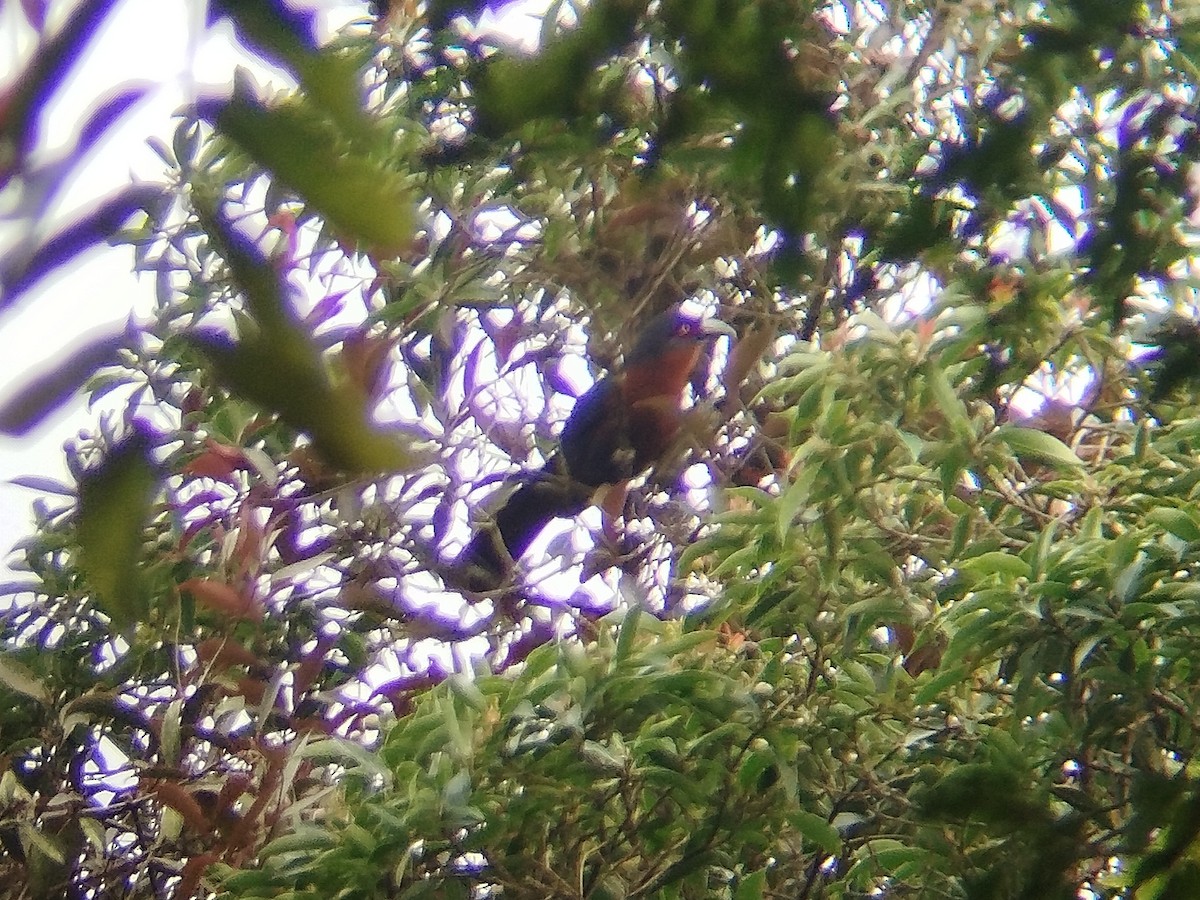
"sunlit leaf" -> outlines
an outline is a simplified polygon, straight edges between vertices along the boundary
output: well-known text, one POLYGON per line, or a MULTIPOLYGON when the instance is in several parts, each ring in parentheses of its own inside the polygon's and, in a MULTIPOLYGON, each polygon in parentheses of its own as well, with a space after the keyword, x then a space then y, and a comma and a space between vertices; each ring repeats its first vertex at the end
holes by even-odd
POLYGON ((0 654, 0 682, 12 690, 29 697, 45 705, 50 702, 50 695, 44 683, 29 669, 9 654, 0 654))
POLYGON ((991 574, 996 574, 1008 578, 1027 578, 1033 573, 1029 564, 1018 556, 998 551, 984 553, 959 561, 957 565, 960 570, 981 578, 991 574))
POLYGON ((1200 541, 1200 525, 1192 515, 1188 514, 1185 510, 1166 507, 1157 507, 1149 512, 1146 517, 1149 522, 1160 526, 1170 533, 1185 541, 1200 541))
POLYGON ((1056 437, 1040 430, 1013 425, 1002 425, 989 435, 989 439, 1003 443, 1017 456, 1052 466, 1067 468, 1079 468, 1083 466, 1082 460, 1069 447, 1056 437))

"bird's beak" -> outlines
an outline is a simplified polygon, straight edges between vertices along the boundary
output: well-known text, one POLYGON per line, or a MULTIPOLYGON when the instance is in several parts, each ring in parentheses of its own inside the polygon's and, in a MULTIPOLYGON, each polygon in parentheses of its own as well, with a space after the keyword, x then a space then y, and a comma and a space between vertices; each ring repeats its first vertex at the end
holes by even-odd
POLYGON ((728 324, 716 318, 709 318, 702 321, 699 326, 699 332, 702 337, 709 338, 715 338, 723 336, 727 336, 732 338, 736 338, 736 332, 734 328, 728 324))

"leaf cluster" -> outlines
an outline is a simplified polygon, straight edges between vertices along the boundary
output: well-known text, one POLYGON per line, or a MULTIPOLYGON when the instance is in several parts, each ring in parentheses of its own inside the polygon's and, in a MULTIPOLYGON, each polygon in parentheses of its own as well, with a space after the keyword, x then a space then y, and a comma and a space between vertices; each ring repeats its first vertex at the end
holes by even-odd
MULTIPOLYGON (((554 4, 540 55, 520 59, 465 31, 449 4, 395 4, 319 49, 306 16, 266 0, 212 5, 298 86, 274 97, 240 82, 227 102, 199 104, 157 148, 169 182, 122 237, 157 288, 152 321, 102 340, 40 379, 0 416, 6 431, 26 429, 81 383, 105 413, 67 449, 72 484, 36 479, 38 524, 0 609, 0 785, 0 873, 28 897, 77 892, 142 896, 982 897, 1182 897, 1196 878, 1196 644, 1200 477, 1185 328, 1156 332, 1144 309, 1195 317, 1196 19, 1170 3, 637 3, 554 4), (551 534, 503 589, 480 595, 456 581, 454 557, 501 481, 542 464, 575 397, 617 359, 641 320, 684 297, 720 314, 740 329, 693 376, 691 443, 629 493, 618 540, 586 517, 551 534), (1135 342, 1165 333, 1158 369, 1130 364, 1135 342)), ((125 193, 117 207, 6 258, 5 301, 131 219, 125 193)), ((23 142, 94 20, 81 17, 25 75, 2 123, 23 142)), ((5 175, 32 199, 47 176, 23 150, 5 175)))

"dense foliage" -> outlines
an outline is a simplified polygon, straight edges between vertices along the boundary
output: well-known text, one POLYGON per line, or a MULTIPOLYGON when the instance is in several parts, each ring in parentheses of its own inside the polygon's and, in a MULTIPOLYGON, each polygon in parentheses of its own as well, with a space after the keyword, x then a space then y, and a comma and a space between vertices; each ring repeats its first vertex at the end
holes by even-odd
MULTIPOLYGON (((197 103, 159 150, 167 182, 124 191, 99 213, 5 259, 3 304, 115 228, 158 290, 152 317, 96 343, 0 412, 0 428, 23 431, 79 380, 105 414, 68 452, 74 485, 48 484, 0 613, 0 875, 16 896, 443 897, 868 897, 1036 898, 1189 896, 1200 877, 1197 652, 1200 648, 1200 421, 1191 414, 1200 332, 1195 324, 1200 18, 1170 0, 956 2, 607 0, 554 4, 535 57, 497 49, 481 4, 387 3, 318 49, 306 16, 274 2, 212 3, 245 44, 290 75, 295 88, 274 94, 241 77, 227 100, 197 103), (683 298, 738 328, 694 373, 687 441, 630 493, 615 524, 592 512, 553 528, 500 590, 469 591, 453 560, 511 476, 541 464, 573 402, 650 315, 683 298)), ((110 4, 91 2, 49 41, 4 108, 5 182, 27 220, 48 209, 32 124, 110 4)), ((84 150, 112 109, 80 133, 84 150)))

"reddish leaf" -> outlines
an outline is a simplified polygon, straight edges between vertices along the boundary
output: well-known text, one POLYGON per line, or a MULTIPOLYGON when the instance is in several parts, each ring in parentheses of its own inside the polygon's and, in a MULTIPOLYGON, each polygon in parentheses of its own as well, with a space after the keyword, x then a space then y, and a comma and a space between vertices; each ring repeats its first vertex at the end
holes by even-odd
POLYGON ((324 636, 318 639, 317 647, 301 660, 294 673, 294 693, 298 696, 306 692, 319 675, 326 661, 326 654, 334 642, 331 638, 324 636))
POLYGON ((179 585, 180 589, 192 594, 198 603, 212 611, 236 621, 248 621, 261 622, 265 612, 261 603, 252 596, 245 596, 229 585, 212 579, 192 578, 179 585))
POLYGON ((243 575, 250 573, 260 559, 265 538, 265 534, 254 515, 256 509, 251 503, 246 503, 241 506, 238 518, 238 534, 232 557, 237 564, 238 574, 243 575))
POLYGON ((210 828, 210 824, 199 804, 190 792, 177 783, 164 781, 158 781, 153 784, 150 791, 159 801, 177 811, 188 825, 201 834, 206 835, 210 828))
POLYGON ((183 467, 183 473, 199 477, 209 477, 221 481, 232 482, 231 476, 233 472, 247 468, 246 458, 241 448, 219 443, 209 438, 203 451, 183 467))
POLYGON ((254 666, 260 661, 258 656, 240 643, 223 638, 209 638, 197 645, 196 650, 198 661, 205 666, 211 665, 215 670, 220 671, 236 666, 254 666))
POLYGON ((198 895, 201 879, 209 867, 219 859, 218 855, 212 851, 188 858, 181 872, 181 878, 174 892, 174 896, 180 898, 188 898, 198 895))
POLYGON ((247 702, 251 706, 257 706, 261 704, 268 688, 267 682, 261 679, 250 676, 245 676, 237 680, 237 691, 247 702))

